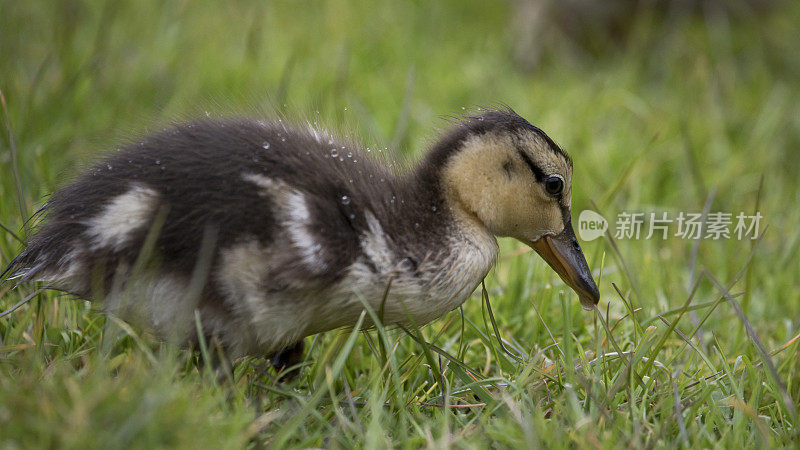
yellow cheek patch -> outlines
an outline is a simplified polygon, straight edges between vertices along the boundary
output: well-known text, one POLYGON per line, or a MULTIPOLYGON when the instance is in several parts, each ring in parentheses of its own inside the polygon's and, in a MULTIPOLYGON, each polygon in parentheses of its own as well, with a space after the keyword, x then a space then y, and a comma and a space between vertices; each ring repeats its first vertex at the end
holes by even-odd
MULTIPOLYGON (((563 229, 560 204, 547 194, 517 155, 517 148, 510 135, 483 135, 474 137, 465 142, 462 149, 448 162, 443 172, 443 184, 447 201, 476 219, 492 233, 499 236, 509 236, 525 240, 537 238, 543 234, 558 233, 563 229)), ((565 174, 563 167, 553 173, 565 174)), ((540 148, 540 152, 553 153, 548 150, 540 148)), ((552 166, 551 161, 544 167, 552 166)), ((541 159, 542 155, 536 155, 537 159, 541 159)))
POLYGON ((443 184, 446 198, 480 220, 484 226, 495 234, 505 201, 501 200, 509 193, 509 178, 503 166, 511 157, 509 149, 510 140, 496 137, 477 136, 466 141, 461 150, 448 162, 443 172, 443 184))

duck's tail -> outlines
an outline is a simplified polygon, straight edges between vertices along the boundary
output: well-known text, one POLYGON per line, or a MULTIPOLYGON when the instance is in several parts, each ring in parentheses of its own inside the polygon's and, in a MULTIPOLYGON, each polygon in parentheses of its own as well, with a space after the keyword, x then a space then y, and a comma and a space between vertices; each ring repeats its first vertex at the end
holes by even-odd
POLYGON ((88 274, 82 259, 62 233, 52 227, 45 227, 36 233, 18 255, 12 259, 0 274, 0 286, 10 282, 15 282, 15 287, 22 283, 34 281, 40 281, 45 282, 47 286, 55 289, 73 292, 80 292, 88 283, 88 274))
POLYGON ((19 261, 21 255, 18 255, 10 261, 10 262, 5 268, 1 274, 0 272, 0 285, 4 284, 8 280, 16 278, 16 271, 18 267, 19 261))
POLYGON ((0 285, 5 284, 6 282, 14 280, 18 284, 35 280, 45 271, 54 267, 48 267, 47 259, 39 246, 29 245, 13 258, 0 274, 0 285))

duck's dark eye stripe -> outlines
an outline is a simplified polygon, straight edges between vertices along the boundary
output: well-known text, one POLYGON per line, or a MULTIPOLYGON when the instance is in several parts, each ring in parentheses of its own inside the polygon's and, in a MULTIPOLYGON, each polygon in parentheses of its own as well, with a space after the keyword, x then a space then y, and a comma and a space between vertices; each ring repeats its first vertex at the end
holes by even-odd
POLYGON ((518 149, 520 156, 523 160, 529 167, 533 173, 536 180, 540 182, 544 179, 545 174, 529 157, 522 149, 518 149))

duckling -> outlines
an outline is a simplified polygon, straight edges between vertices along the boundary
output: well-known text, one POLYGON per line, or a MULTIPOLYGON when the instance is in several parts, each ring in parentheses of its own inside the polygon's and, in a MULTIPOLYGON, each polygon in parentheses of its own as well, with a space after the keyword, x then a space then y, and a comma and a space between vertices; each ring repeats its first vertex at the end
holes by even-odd
POLYGON ((415 166, 403 171, 387 166, 369 150, 314 128, 239 118, 198 120, 178 124, 111 153, 49 199, 41 209, 44 218, 26 246, 4 271, 20 281, 41 281, 52 287, 88 300, 103 299, 107 311, 147 327, 164 338, 191 344, 197 339, 196 317, 206 337, 218 339, 230 359, 246 355, 276 355, 279 362, 298 361, 305 336, 355 324, 367 303, 388 324, 424 324, 462 305, 489 271, 499 254, 496 236, 511 236, 532 247, 578 295, 583 308, 592 309, 600 295, 573 231, 570 218, 572 159, 546 134, 510 109, 481 110, 456 122, 415 166))

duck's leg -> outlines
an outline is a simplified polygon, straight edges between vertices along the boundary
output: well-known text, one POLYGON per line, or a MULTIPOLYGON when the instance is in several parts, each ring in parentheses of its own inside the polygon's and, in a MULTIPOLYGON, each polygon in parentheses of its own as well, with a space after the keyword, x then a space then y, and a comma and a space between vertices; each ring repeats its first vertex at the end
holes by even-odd
POLYGON ((302 362, 301 361, 304 348, 304 341, 302 339, 293 345, 284 348, 272 354, 270 358, 272 366, 275 368, 279 375, 279 379, 282 381, 290 381, 300 372, 296 368, 287 372, 285 370, 302 362))

